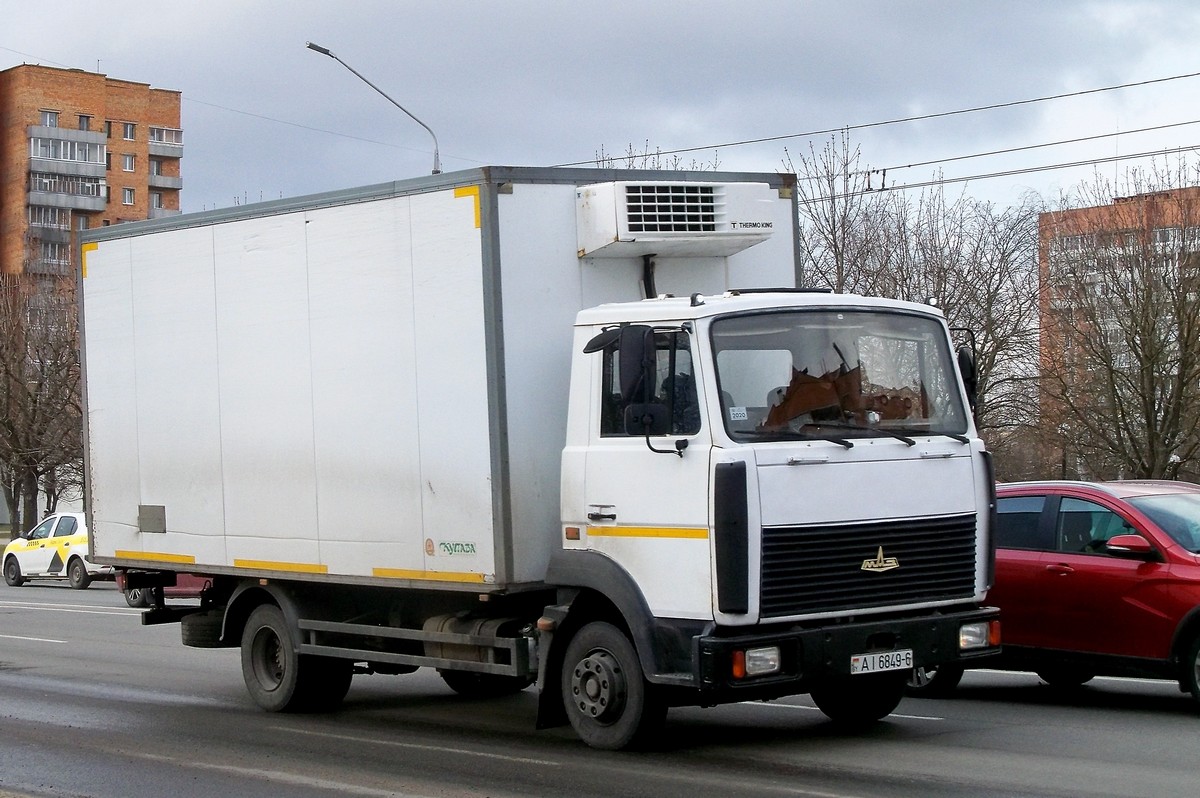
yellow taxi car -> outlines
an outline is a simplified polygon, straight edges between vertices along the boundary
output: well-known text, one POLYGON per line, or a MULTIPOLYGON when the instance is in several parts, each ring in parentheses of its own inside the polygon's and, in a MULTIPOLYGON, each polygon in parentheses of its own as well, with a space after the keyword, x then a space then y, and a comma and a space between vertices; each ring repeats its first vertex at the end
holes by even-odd
POLYGON ((57 513, 46 517, 35 528, 9 543, 3 552, 3 575, 7 585, 17 587, 32 579, 65 579, 73 589, 86 589, 94 579, 113 579, 112 566, 98 566, 87 561, 89 543, 85 518, 82 513, 57 513))

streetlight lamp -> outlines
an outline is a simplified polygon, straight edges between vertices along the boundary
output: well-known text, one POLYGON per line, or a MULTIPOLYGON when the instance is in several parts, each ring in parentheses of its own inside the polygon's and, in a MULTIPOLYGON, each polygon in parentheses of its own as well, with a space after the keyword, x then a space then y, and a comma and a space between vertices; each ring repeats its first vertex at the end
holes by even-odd
POLYGON ((327 56, 335 60, 398 108, 414 121, 423 127, 433 137, 434 151, 434 158, 432 174, 441 174, 439 151, 437 139, 432 129, 365 77, 329 50, 312 42, 307 42, 307 48, 327 56))

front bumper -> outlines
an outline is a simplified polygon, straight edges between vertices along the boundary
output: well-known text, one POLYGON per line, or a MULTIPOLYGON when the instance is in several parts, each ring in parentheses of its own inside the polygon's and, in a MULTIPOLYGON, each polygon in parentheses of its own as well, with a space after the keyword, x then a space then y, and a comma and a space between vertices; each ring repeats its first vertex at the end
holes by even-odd
POLYGON ((885 617, 868 621, 841 622, 812 626, 800 626, 746 635, 727 629, 697 639, 700 690, 715 692, 786 694, 805 691, 806 685, 851 675, 851 658, 859 654, 912 650, 914 667, 930 667, 995 654, 999 647, 991 645, 966 651, 959 648, 960 629, 964 624, 992 622, 998 619, 999 611, 994 608, 980 608, 919 616, 885 617), (780 667, 778 672, 757 677, 735 677, 735 653, 770 646, 779 646, 780 667))

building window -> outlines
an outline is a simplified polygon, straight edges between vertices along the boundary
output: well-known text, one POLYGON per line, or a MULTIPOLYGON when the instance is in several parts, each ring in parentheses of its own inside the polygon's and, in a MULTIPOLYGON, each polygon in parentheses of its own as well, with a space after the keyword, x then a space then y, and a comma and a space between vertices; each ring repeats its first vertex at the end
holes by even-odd
POLYGON ((87 216, 83 214, 77 214, 75 217, 75 230, 81 231, 89 229, 89 220, 87 216))
POLYGON ((150 174, 154 176, 163 176, 162 165, 162 159, 153 157, 149 159, 150 169, 150 174))
POLYGON ((150 127, 149 132, 149 140, 154 143, 181 146, 183 145, 183 132, 179 129, 156 127, 150 127))
POLYGON ((104 129, 106 138, 112 138, 112 123, 113 122, 106 120, 104 124, 104 129))
POLYGON ((135 154, 122 154, 122 170, 128 172, 133 172, 135 169, 135 154))
POLYGON ((159 191, 152 191, 150 194, 150 204, 153 209, 163 209, 163 194, 159 191))
POLYGON ((28 209, 28 221, 31 226, 47 228, 69 229, 70 223, 70 211, 64 208, 30 205, 28 209))
POLYGON ((46 127, 58 127, 58 123, 59 113, 56 111, 42 110, 40 113, 40 125, 46 127))
POLYGON ((82 131, 91 131, 92 116, 80 114, 78 118, 79 122, 78 129, 82 131))
POLYGON ((39 172, 31 172, 30 177, 30 191, 85 196, 104 196, 104 183, 102 179, 97 177, 73 176, 39 172))
POLYGON ((123 139, 131 141, 135 139, 136 124, 127 122, 123 124, 123 139))
POLYGON ((66 265, 70 265, 70 248, 69 244, 58 242, 54 242, 42 241, 39 248, 40 259, 44 264, 66 265))
POLYGON ((36 137, 31 137, 30 142, 30 157, 49 160, 73 161, 89 163, 104 163, 107 149, 104 145, 100 144, 36 137))
POLYGON ((124 188, 122 191, 122 201, 124 205, 133 205, 135 196, 133 188, 124 188))

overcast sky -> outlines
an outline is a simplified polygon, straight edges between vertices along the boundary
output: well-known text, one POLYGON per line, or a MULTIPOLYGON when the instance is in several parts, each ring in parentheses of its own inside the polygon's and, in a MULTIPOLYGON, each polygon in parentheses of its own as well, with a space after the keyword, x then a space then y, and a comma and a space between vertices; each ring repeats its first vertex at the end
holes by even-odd
MULTIPOLYGON (((437 135, 444 172, 486 165, 554 165, 594 159, 598 151, 699 148, 682 158, 730 170, 781 171, 785 153, 823 147, 830 135, 807 133, 1150 81, 1147 85, 939 118, 851 130, 865 165, 888 170, 888 185, 927 182, 939 169, 947 179, 1200 144, 1200 76, 1161 81, 1199 71, 1200 4, 1190 0, 1007 0, 944 2, 889 0, 590 1, 316 0, 207 0, 198 3, 58 0, 49 6, 6 0, 0 34, 0 68, 29 63, 84 69, 182 92, 184 211, 195 211, 429 174, 434 160, 430 135, 335 61, 305 48, 307 40, 324 45, 428 125, 437 135), (905 165, 1084 137, 1107 136, 1093 141, 901 169, 905 165)), ((1050 198, 1100 169, 1110 176, 1135 162, 1123 162, 954 183, 947 189, 1008 205, 1030 188, 1050 198)))

